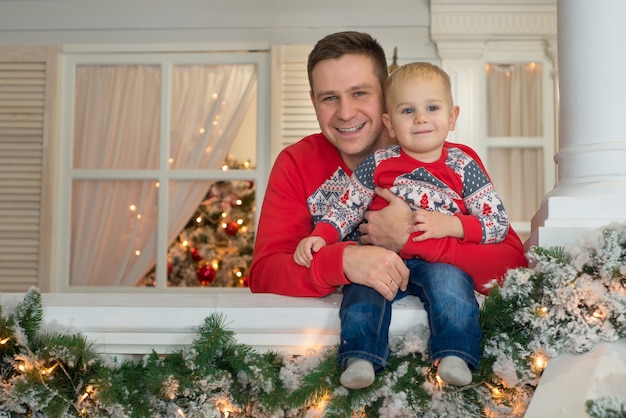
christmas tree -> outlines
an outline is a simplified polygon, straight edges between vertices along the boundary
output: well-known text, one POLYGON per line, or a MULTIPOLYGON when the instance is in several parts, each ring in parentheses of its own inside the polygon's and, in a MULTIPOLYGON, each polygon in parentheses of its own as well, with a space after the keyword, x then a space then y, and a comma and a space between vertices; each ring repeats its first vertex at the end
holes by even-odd
MULTIPOLYGON (((168 286, 181 287, 208 286, 219 287, 246 287, 248 270, 251 262, 254 238, 255 184, 250 180, 220 180, 212 183, 197 209, 174 241, 169 247, 167 265, 168 277, 167 282, 168 286)), ((229 156, 224 165, 223 170, 242 169, 250 169, 249 162, 239 162, 229 156)), ((139 286, 155 286, 155 267, 139 282, 139 286)))

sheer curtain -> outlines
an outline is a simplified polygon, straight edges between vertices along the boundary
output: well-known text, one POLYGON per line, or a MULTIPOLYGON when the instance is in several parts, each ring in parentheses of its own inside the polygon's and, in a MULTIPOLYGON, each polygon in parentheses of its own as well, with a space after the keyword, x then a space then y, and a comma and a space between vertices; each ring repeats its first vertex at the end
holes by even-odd
MULTIPOLYGON (((82 65, 76 69, 74 136, 74 169, 107 170, 101 179, 73 180, 70 285, 113 286, 132 286, 154 264, 156 257, 156 240, 158 179, 138 179, 126 170, 157 169, 159 164, 159 146, 161 66, 139 65, 82 65)), ((172 68, 170 113, 169 169, 213 169, 221 167, 256 89, 257 79, 255 65, 177 65, 172 68)), ((206 191, 206 181, 172 181, 169 188, 168 241, 172 240, 194 212, 206 191)))
POLYGON ((543 195, 543 157, 541 148, 524 145, 524 138, 542 137, 541 66, 534 63, 524 64, 488 64, 487 69, 487 134, 490 139, 488 157, 489 172, 510 216, 513 221, 529 221, 538 209, 543 195))

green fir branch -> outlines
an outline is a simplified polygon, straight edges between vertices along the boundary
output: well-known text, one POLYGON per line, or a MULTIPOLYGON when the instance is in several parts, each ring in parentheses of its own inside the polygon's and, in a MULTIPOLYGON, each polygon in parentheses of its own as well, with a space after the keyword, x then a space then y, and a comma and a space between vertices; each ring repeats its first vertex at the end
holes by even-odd
POLYGON ((273 351, 269 351, 256 357, 252 365, 256 367, 260 372, 263 381, 268 382, 270 390, 262 390, 257 393, 258 402, 266 409, 270 411, 277 411, 285 407, 285 401, 289 394, 280 377, 281 370, 284 366, 283 358, 273 351))
MULTIPOLYGON (((419 407, 420 409, 428 407, 432 396, 425 390, 423 385, 426 380, 427 376, 419 372, 417 373, 407 373, 397 378, 393 386, 394 393, 401 392, 407 394, 407 399, 411 404, 419 407)), ((412 355, 398 357, 392 356, 389 363, 389 370, 395 371, 403 364, 408 363, 408 370, 411 371, 430 369, 434 376, 435 372, 429 359, 425 359, 412 355)))
POLYGON ((42 301, 41 294, 38 289, 31 287, 26 293, 22 301, 15 307, 14 317, 16 324, 22 328, 29 341, 32 341, 41 326, 43 315, 42 301))
POLYGON ((161 359, 156 352, 153 351, 145 360, 145 383, 148 393, 156 398, 166 398, 168 394, 165 391, 164 383, 170 379, 174 379, 179 383, 179 388, 177 392, 182 393, 186 390, 194 387, 194 378, 186 363, 181 351, 176 351, 161 359))
MULTIPOLYGON (((576 337, 580 340, 594 334, 599 320, 592 315, 600 304, 606 315, 604 325, 612 324, 616 332, 623 332, 623 290, 626 285, 624 254, 626 230, 603 232, 598 242, 589 246, 581 272, 571 266, 572 256, 559 247, 544 249, 535 246, 530 253, 538 264, 534 269, 516 269, 512 287, 496 288, 485 299, 480 312, 480 323, 483 330, 483 348, 489 347, 492 354, 483 356, 472 384, 462 388, 438 387, 434 384, 436 371, 424 353, 392 356, 387 369, 377 375, 374 384, 365 389, 349 391, 340 385, 336 345, 323 353, 315 367, 303 373, 296 388, 287 390, 280 376, 288 359, 273 352, 259 353, 247 345, 237 343, 234 332, 227 329, 223 314, 213 314, 206 318, 191 346, 165 356, 153 353, 140 362, 105 360, 81 334, 69 335, 40 333, 42 317, 41 294, 33 287, 10 315, 4 316, 0 305, 0 354, 2 358, 0 373, 0 415, 10 417, 124 417, 135 418, 172 416, 173 411, 183 411, 188 416, 212 416, 220 410, 220 402, 226 402, 238 410, 230 413, 232 417, 243 418, 307 416, 307 411, 323 400, 327 401, 324 417, 379 416, 382 407, 389 407, 390 397, 402 395, 406 412, 419 416, 499 416, 519 408, 515 395, 528 399, 541 372, 532 370, 530 345, 551 345, 553 352, 576 337), (586 302, 576 286, 588 287, 603 284, 608 292, 607 302, 586 302), (506 376, 497 376, 493 369, 497 360, 504 375, 517 374, 519 381, 510 387, 504 387, 506 376), (493 389, 500 389, 500 398, 488 399, 493 389), (502 413, 486 412, 493 406, 502 407, 502 413), (546 306, 546 318, 534 311, 546 306), (438 405, 435 411, 431 404, 436 397, 438 405), (501 367, 504 361, 510 370, 501 367)), ((602 398, 587 402, 587 412, 593 417, 624 417, 624 400, 602 398)))
MULTIPOLYGON (((116 366, 108 367, 103 364, 96 368, 93 381, 96 391, 97 400, 102 406, 103 410, 118 409, 125 415, 131 418, 141 418, 153 416, 153 409, 151 406, 146 385, 146 375, 145 370, 142 364, 130 360, 126 360, 117 367, 116 366)), ((105 415, 95 415, 98 416, 107 416, 105 415)))
POLYGON ((530 253, 533 258, 540 259, 551 263, 563 265, 571 263, 571 256, 566 252, 565 248, 561 246, 541 247, 536 246, 531 249, 530 253))
POLYGON ((197 362, 197 366, 201 368, 213 368, 218 357, 226 347, 232 345, 235 339, 233 331, 225 328, 225 318, 223 314, 214 314, 204 319, 204 324, 199 328, 197 337, 192 343, 191 347, 196 353, 195 358, 197 362))
POLYGON ((297 389, 292 392, 287 399, 287 403, 294 408, 300 408, 304 405, 309 405, 318 403, 326 395, 332 391, 332 388, 336 387, 339 382, 339 366, 337 360, 337 346, 333 346, 325 351, 316 367, 303 377, 302 381, 297 389))

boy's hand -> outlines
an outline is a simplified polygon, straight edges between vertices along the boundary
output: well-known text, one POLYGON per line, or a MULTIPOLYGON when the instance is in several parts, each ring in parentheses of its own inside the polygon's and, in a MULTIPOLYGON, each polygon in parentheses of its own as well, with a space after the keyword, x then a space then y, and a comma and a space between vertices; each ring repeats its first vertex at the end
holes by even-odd
POLYGON ((298 245, 294 254, 294 261, 301 266, 310 267, 313 258, 313 254, 317 252, 327 244, 324 239, 318 236, 311 236, 306 238, 302 239, 298 245))
POLYGON ((447 237, 464 238, 464 230, 460 219, 456 216, 451 216, 438 212, 430 211, 423 209, 417 209, 415 212, 415 225, 411 228, 412 232, 423 232, 412 238, 412 241, 418 242, 433 238, 442 238, 447 237))

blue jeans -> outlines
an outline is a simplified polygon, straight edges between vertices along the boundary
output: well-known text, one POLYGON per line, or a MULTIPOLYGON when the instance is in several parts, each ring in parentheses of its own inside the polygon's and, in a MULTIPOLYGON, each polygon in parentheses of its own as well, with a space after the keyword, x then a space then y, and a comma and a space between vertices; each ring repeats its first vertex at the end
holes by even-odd
MULTIPOLYGON (((410 272, 409 284, 405 292, 398 292, 394 301, 411 294, 420 298, 427 313, 430 330, 429 349, 431 361, 453 355, 465 360, 473 368, 477 368, 481 353, 480 346, 482 335, 479 322, 479 308, 474 292, 473 282, 470 276, 455 266, 442 263, 431 263, 418 259, 405 260, 410 272)), ((338 354, 338 359, 343 370, 348 358, 361 358, 373 362, 376 372, 386 368, 390 356, 389 339, 389 331, 392 304, 372 288, 356 284, 350 284, 343 287, 343 299, 339 313, 341 322, 341 338, 338 354)))

